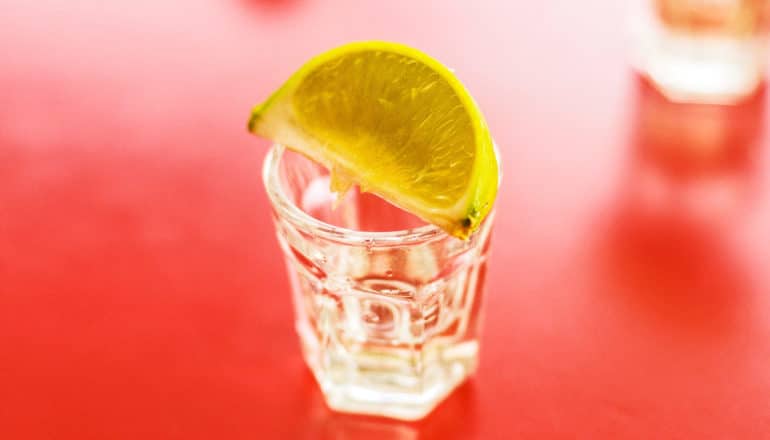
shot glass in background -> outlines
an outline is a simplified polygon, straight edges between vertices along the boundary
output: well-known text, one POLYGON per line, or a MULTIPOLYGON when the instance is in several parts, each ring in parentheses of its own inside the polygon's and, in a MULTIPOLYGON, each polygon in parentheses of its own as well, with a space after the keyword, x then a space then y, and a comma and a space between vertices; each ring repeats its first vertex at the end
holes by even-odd
POLYGON ((635 7, 633 11, 635 58, 634 62, 638 70, 650 79, 665 96, 673 101, 683 102, 729 104, 739 102, 754 93, 763 81, 767 63, 768 32, 770 21, 770 0, 635 0, 635 7))
POLYGON ((424 416, 475 370, 478 358, 480 309, 493 216, 489 216, 468 241, 459 240, 370 194, 351 191, 333 207, 334 197, 329 188, 329 174, 325 169, 301 155, 276 146, 268 153, 263 170, 263 179, 272 206, 278 239, 286 260, 295 310, 295 326, 300 338, 304 358, 320 386, 328 405, 335 410, 413 420, 424 416))

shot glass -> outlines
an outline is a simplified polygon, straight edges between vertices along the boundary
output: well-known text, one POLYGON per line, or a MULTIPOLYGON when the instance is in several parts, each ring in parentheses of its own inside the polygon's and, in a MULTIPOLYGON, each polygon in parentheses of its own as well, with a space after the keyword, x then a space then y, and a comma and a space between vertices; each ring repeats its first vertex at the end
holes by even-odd
POLYGON ((426 415, 455 388, 474 372, 478 361, 481 308, 493 215, 489 215, 468 241, 459 240, 374 196, 353 190, 338 201, 329 190, 329 174, 327 170, 302 156, 276 145, 268 153, 263 168, 263 179, 271 204, 278 240, 286 262, 295 312, 295 327, 300 339, 304 359, 315 377, 330 408, 344 412, 377 415, 407 420, 419 419, 426 415))
POLYGON ((770 28, 770 0, 633 0, 635 7, 633 11, 635 46, 635 63, 638 69, 651 80, 666 97, 677 102, 726 104, 736 103, 753 94, 763 81, 767 64, 768 32, 770 28))

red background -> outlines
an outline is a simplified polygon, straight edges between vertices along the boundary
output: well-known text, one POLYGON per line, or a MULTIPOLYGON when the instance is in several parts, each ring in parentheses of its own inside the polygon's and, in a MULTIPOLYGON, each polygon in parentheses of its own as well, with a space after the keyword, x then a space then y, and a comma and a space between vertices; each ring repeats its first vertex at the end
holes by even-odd
POLYGON ((183 439, 353 438, 744 439, 770 438, 770 179, 767 93, 736 109, 669 105, 629 70, 623 2, 608 0, 545 2, 446 2, 330 0, 0 1, 0 437, 4 439, 178 438, 183 439), (478 374, 421 423, 404 423, 330 413, 302 361, 292 326, 288 287, 258 173, 268 143, 245 134, 248 112, 310 55, 355 39, 389 39, 417 46, 454 68, 484 110, 503 157, 504 174, 488 281, 482 360, 478 374))

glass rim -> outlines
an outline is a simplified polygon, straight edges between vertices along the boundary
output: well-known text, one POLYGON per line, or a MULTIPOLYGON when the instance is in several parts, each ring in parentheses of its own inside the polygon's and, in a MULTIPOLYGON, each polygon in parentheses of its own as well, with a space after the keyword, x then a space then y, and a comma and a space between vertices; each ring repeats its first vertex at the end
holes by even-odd
POLYGON ((425 242, 441 238, 452 237, 438 226, 430 224, 414 228, 392 231, 364 231, 332 225, 314 217, 304 211, 287 197, 281 185, 279 168, 285 149, 282 145, 276 143, 271 146, 264 160, 262 170, 262 179, 272 206, 280 218, 289 220, 294 226, 325 239, 345 244, 371 247, 381 245, 406 245, 425 242))

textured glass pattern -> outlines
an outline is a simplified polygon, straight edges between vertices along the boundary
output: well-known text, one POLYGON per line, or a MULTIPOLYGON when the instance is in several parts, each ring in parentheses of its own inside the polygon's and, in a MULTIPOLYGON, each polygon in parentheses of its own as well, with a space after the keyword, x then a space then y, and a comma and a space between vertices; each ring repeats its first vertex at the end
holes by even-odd
POLYGON ((299 155, 275 148, 268 157, 265 169, 265 180, 273 202, 278 239, 285 255, 296 314, 296 328, 299 334, 305 359, 321 387, 329 406, 340 411, 375 414, 405 419, 415 419, 424 416, 476 368, 478 350, 479 307, 481 302, 492 218, 487 219, 480 230, 468 242, 456 239, 373 196, 352 191, 332 209, 334 196, 329 191, 327 171, 299 155))

